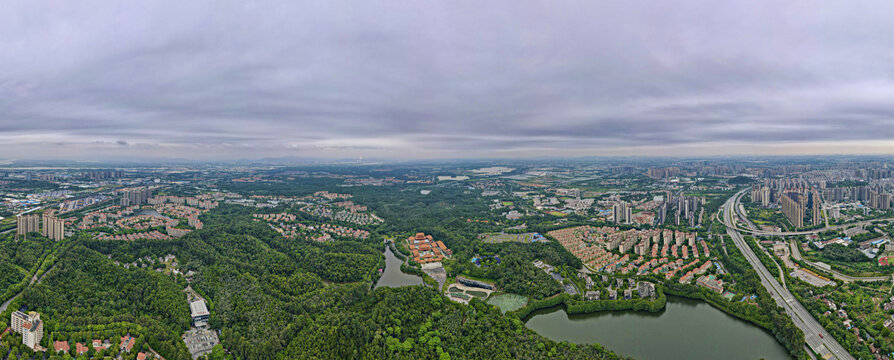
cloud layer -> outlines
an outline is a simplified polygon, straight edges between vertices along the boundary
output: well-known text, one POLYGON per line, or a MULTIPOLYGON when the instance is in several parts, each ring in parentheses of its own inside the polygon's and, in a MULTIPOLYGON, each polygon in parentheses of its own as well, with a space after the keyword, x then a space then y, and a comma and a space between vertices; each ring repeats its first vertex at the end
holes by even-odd
POLYGON ((276 1, 253 4, 243 1, 192 1, 102 2, 24 1, 4 5, 0 25, 0 158, 88 158, 147 156, 215 159, 278 156, 434 158, 439 157, 723 154, 727 153, 894 152, 894 1, 878 1, 860 4, 807 1, 722 3, 700 0, 642 2, 528 2, 510 1, 410 2, 276 1))

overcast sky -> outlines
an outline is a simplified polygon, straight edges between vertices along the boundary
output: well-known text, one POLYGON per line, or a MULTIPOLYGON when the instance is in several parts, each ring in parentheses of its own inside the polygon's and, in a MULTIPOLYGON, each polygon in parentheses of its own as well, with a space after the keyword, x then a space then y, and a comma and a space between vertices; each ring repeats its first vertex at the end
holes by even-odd
POLYGON ((810 153, 894 153, 894 1, 769 1, 719 2, 715 0, 657 1, 275 1, 81 1, 0 0, 0 158, 102 159, 112 157, 177 157, 203 159, 279 157, 348 157, 425 158, 624 155, 793 154, 810 153))

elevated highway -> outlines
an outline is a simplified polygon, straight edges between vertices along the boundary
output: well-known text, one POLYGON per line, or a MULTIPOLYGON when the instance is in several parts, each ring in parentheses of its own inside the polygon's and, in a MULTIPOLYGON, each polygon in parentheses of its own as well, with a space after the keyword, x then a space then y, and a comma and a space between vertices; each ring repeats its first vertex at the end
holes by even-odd
POLYGON ((844 360, 854 359, 812 316, 800 303, 787 288, 777 281, 745 242, 743 235, 738 230, 736 224, 740 215, 736 208, 745 189, 737 193, 724 204, 722 210, 722 221, 727 227, 727 231, 736 246, 759 275, 762 284, 771 295, 778 306, 782 307, 791 318, 793 322, 804 334, 807 345, 811 350, 824 358, 844 360))

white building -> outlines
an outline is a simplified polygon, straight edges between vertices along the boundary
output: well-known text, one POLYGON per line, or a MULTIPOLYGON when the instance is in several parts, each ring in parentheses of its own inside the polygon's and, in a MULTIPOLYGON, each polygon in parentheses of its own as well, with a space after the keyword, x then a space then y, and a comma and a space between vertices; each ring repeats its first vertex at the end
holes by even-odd
POLYGON ((34 312, 30 312, 26 314, 20 311, 14 311, 11 316, 10 327, 11 331, 22 334, 22 340, 23 344, 30 348, 34 349, 38 348, 43 336, 43 323, 40 318, 40 314, 34 312))
POLYGON ((206 326, 208 321, 210 317, 210 314, 204 301, 200 299, 190 303, 191 316, 193 320, 194 325, 200 328, 206 326))

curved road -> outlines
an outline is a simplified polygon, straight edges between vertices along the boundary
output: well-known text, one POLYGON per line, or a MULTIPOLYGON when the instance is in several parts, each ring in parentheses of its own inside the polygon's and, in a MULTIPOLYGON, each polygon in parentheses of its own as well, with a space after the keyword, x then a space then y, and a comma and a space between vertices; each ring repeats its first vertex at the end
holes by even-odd
MULTIPOLYGON (((754 228, 751 229, 739 227, 734 224, 734 226, 738 231, 748 233, 755 235, 770 236, 784 236, 805 235, 814 234, 830 230, 842 229, 854 225, 865 225, 877 221, 892 221, 894 218, 882 218, 878 219, 867 220, 859 222, 837 225, 811 230, 784 232, 767 231, 754 228)), ((753 226, 750 221, 747 222, 753 226)))
POLYGON ((792 252, 792 256, 795 260, 802 261, 821 270, 832 274, 834 278, 846 282, 862 281, 867 282, 871 282, 886 281, 890 280, 894 281, 894 277, 890 276, 881 276, 859 277, 850 276, 831 269, 827 270, 813 262, 803 259, 800 253, 799 246, 793 241, 789 246, 792 252))
MULTIPOLYGON (((818 269, 832 274, 834 278, 846 282, 862 281, 869 282, 887 281, 890 280, 894 281, 894 277, 885 275, 880 276, 857 277, 844 274, 832 269, 826 270, 821 266, 814 262, 804 260, 800 253, 798 246, 792 243, 790 246, 792 253, 792 257, 796 260, 805 262, 818 269)), ((779 237, 779 234, 797 235, 802 232, 760 232, 755 225, 747 218, 747 214, 739 201, 742 196, 736 196, 734 207, 737 216, 746 223, 749 229, 745 230, 735 224, 733 224, 737 231, 751 231, 753 235, 767 235, 774 234, 779 237)), ((854 224, 843 224, 812 231, 821 232, 827 230, 849 226, 854 224)), ((894 220, 894 218, 890 219, 880 219, 863 221, 855 224, 864 224, 874 221, 887 220, 894 220)))
POLYGON ((778 306, 782 307, 791 318, 793 322, 804 334, 807 345, 816 353, 825 358, 833 358, 841 360, 847 360, 854 359, 812 316, 789 291, 777 281, 745 242, 741 233, 736 229, 734 215, 737 212, 735 208, 740 198, 747 189, 739 192, 725 202, 722 209, 723 213, 722 221, 727 227, 727 232, 737 247, 758 274, 762 284, 772 296, 778 306))
POLYGON ((11 303, 13 301, 24 293, 29 287, 35 283, 41 283, 44 278, 55 268, 56 264, 55 263, 48 269, 42 274, 40 278, 36 278, 36 274, 32 276, 31 280, 27 286, 21 291, 9 299, 0 306, 0 313, 6 310, 11 303))

